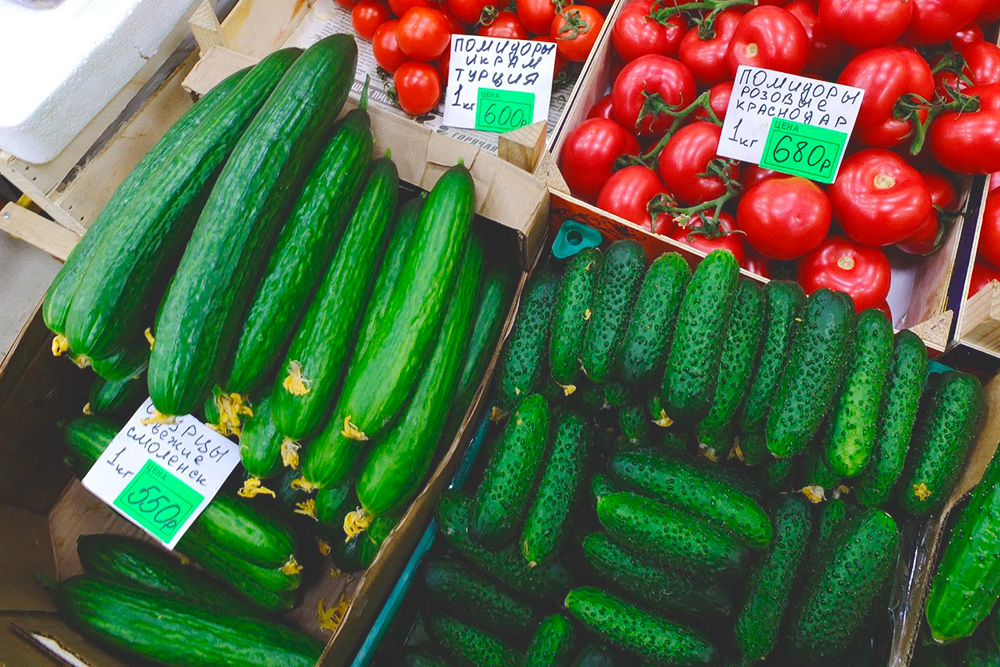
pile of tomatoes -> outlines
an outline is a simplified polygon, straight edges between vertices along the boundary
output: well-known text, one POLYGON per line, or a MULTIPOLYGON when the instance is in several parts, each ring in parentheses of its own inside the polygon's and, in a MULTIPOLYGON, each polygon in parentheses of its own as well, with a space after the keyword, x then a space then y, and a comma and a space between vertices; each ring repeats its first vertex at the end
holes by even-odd
POLYGON ((1000 174, 994 174, 990 184, 990 191, 984 205, 983 218, 979 233, 977 252, 973 266, 970 287, 967 296, 972 296, 984 288, 993 280, 1000 281, 1000 174))
POLYGON ((450 43, 452 34, 476 34, 489 37, 554 42, 558 48, 554 75, 558 76, 567 63, 586 61, 605 21, 604 13, 614 0, 596 0, 587 4, 571 4, 562 0, 504 0, 504 5, 492 0, 337 0, 351 13, 354 30, 362 39, 371 40, 375 59, 380 68, 393 77, 393 85, 400 107, 408 114, 418 116, 429 112, 437 106, 448 78, 450 43))
MULTIPOLYGON (((982 35, 1000 16, 999 0, 633 0, 621 10, 610 31, 616 56, 611 74, 611 92, 597 102, 584 121, 567 135, 559 158, 562 172, 574 195, 657 233, 704 249, 729 248, 744 267, 770 278, 771 273, 793 271, 807 292, 828 286, 851 294, 858 309, 885 306, 891 275, 888 249, 922 256, 939 249, 955 216, 957 175, 1000 172, 1000 49, 982 35), (866 90, 850 144, 835 182, 829 186, 716 156, 721 129, 739 65, 756 66, 845 84, 866 90)), ((997 255, 989 260, 1000 266, 1000 232, 997 228, 997 255)))

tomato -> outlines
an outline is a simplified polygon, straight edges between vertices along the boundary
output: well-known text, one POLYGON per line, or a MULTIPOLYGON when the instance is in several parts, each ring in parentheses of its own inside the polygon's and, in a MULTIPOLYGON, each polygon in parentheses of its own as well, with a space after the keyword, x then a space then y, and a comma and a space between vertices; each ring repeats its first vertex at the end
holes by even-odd
POLYGON ((434 63, 435 67, 438 72, 442 87, 447 89, 450 66, 450 49, 447 49, 440 59, 434 63))
POLYGON ((672 239, 697 249, 707 254, 715 250, 727 250, 732 253, 741 267, 746 261, 746 244, 741 234, 733 233, 734 221, 730 214, 724 212, 719 214, 718 220, 720 230, 727 233, 712 239, 703 234, 695 233, 703 224, 701 218, 697 218, 686 228, 677 226, 669 235, 672 239))
POLYGON ((977 19, 985 5, 985 0, 910 0, 913 6, 913 14, 907 31, 903 37, 909 41, 919 44, 937 44, 946 41, 962 28, 977 19))
POLYGON ((1000 18, 1000 0, 986 0, 980 15, 979 20, 987 23, 1000 18))
POLYGON ((378 27, 393 17, 388 5, 380 0, 362 0, 351 9, 352 25, 354 30, 362 39, 372 40, 378 27))
POLYGON ((984 35, 980 26, 975 22, 956 32, 949 41, 950 46, 954 49, 963 44, 967 44, 984 41, 984 35))
POLYGON ((699 83, 706 87, 732 78, 726 58, 730 41, 744 14, 739 9, 727 9, 719 14, 714 21, 714 36, 709 39, 701 39, 696 28, 691 30, 682 38, 678 51, 678 59, 688 67, 699 83))
POLYGON ((436 107, 441 96, 442 87, 438 72, 432 64, 415 61, 409 61, 399 66, 394 75, 394 83, 400 106, 408 115, 417 116, 427 113, 436 107))
POLYGON ((675 108, 682 108, 693 102, 697 95, 696 83, 691 71, 678 60, 658 55, 646 55, 628 63, 616 79, 613 86, 613 108, 616 120, 626 128, 636 128, 641 136, 661 136, 674 120, 670 117, 659 113, 640 118, 645 97, 643 93, 658 93, 665 104, 675 108))
MULTIPOLYGON (((722 128, 708 121, 695 121, 677 131, 664 147, 658 158, 659 173, 664 182, 680 203, 687 205, 694 205, 718 198, 726 192, 726 184, 717 176, 700 176, 707 172, 709 162, 717 157, 717 150, 722 128)), ((738 177, 738 170, 734 165, 734 177, 738 177)))
POLYGON ((377 28, 373 37, 372 45, 375 61, 380 67, 392 75, 398 67, 410 59, 400 49, 397 42, 395 32, 398 20, 391 20, 384 23, 377 28))
POLYGON ((775 176, 780 176, 784 178, 785 174, 769 169, 764 168, 752 163, 743 163, 740 168, 740 180, 745 190, 748 190, 755 185, 760 182, 775 176))
POLYGON ((449 31, 452 34, 465 34, 466 28, 454 13, 446 2, 440 2, 435 7, 447 20, 450 26, 449 31))
POLYGON ((776 176, 760 182, 745 193, 738 206, 737 217, 738 228, 745 233, 749 245, 767 258, 779 260, 790 260, 798 258, 814 249, 827 237, 832 221, 832 209, 828 197, 819 186, 805 178, 793 176, 776 176))
POLYGON ((746 251, 745 261, 740 266, 754 274, 769 279, 773 277, 769 260, 758 253, 751 248, 746 251))
POLYGON ((739 65, 761 67, 794 74, 801 74, 809 58, 810 44, 808 34, 799 19, 781 7, 764 6, 752 9, 740 21, 729 43, 726 58, 731 75, 735 78, 739 65))
POLYGON ((872 308, 880 308, 888 296, 891 279, 891 268, 888 260, 881 250, 856 244, 844 237, 835 235, 829 237, 817 248, 799 261, 797 269, 797 280, 808 295, 823 287, 844 292, 851 296, 857 312, 872 308))
POLYGON ((974 86, 965 90, 965 94, 978 97, 980 102, 980 110, 975 112, 950 111, 941 114, 932 124, 928 134, 932 154, 945 169, 966 174, 985 174, 1000 171, 1000 83, 980 86, 974 86))
POLYGON ((635 154, 639 153, 639 145, 635 136, 613 120, 600 118, 586 120, 568 134, 564 142, 559 159, 560 168, 564 178, 575 196, 588 201, 594 201, 606 181, 611 178, 616 160, 623 155, 635 154))
POLYGON ((396 26, 396 41, 400 50, 410 58, 415 60, 430 61, 440 58, 449 45, 451 36, 450 25, 446 17, 437 10, 423 7, 412 7, 399 20, 396 26))
POLYGON ((560 54, 571 62, 582 62, 586 60, 594 46, 605 20, 598 10, 590 6, 577 4, 567 6, 561 13, 557 13, 551 24, 550 35, 556 41, 560 54))
POLYGON ((990 176, 990 181, 988 191, 991 192, 999 188, 1000 188, 1000 172, 993 172, 990 176))
POLYGON ((936 173, 929 172, 922 175, 929 191, 933 207, 928 215, 914 233, 906 239, 895 246, 908 254, 921 255, 927 255, 936 251, 945 240, 939 212, 937 207, 946 210, 953 208, 957 203, 957 198, 954 186, 948 178, 936 173))
POLYGON ((552 0, 516 0, 516 13, 522 24, 530 33, 539 34, 548 34, 556 12, 552 0))
POLYGON ((859 49, 869 49, 875 47, 890 45, 900 38, 910 24, 913 12, 914 0, 819 0, 819 16, 821 24, 831 37, 859 49))
POLYGON ((804 72, 821 75, 825 78, 830 78, 839 73, 851 53, 849 47, 841 40, 832 36, 820 20, 819 14, 812 0, 795 0, 783 7, 799 20, 806 32, 809 42, 809 56, 804 72))
POLYGON ((954 185, 950 179, 941 174, 933 172, 922 173, 922 176, 931 198, 932 205, 946 210, 954 208, 958 202, 957 192, 954 185))
MULTIPOLYGON (((988 42, 981 41, 968 44, 959 44, 954 51, 963 58, 965 65, 962 72, 974 85, 984 85, 994 83, 1000 83, 1000 47, 988 42)), ((935 74, 936 87, 939 94, 950 100, 952 96, 949 89, 964 90, 970 86, 955 73, 947 69, 943 69, 935 74)))
POLYGON ((665 25, 651 18, 650 14, 652 2, 648 0, 632 0, 620 13, 612 27, 611 38, 615 51, 627 62, 642 56, 653 54, 676 57, 681 40, 688 30, 683 16, 672 16, 665 25))
MULTIPOLYGON (((555 79, 564 70, 567 65, 567 61, 557 50, 554 61, 553 72, 553 78, 555 79)), ((556 43, 549 35, 545 34, 546 35, 539 35, 531 38, 532 41, 536 41, 550 43, 556 43)))
POLYGON ((992 191, 987 198, 984 208, 984 214, 978 244, 978 255, 994 266, 1000 264, 1000 195, 992 191))
POLYGON ((455 17, 461 22, 465 24, 474 24, 479 21, 485 8, 492 5, 491 0, 446 0, 447 5, 455 17))
POLYGON ((653 230, 653 224, 647 206, 654 197, 667 191, 654 171, 644 166, 636 165, 626 167, 614 173, 601 188, 597 200, 597 206, 603 210, 618 216, 648 230, 653 230))
POLYGON ((612 119, 613 117, 612 94, 609 93, 596 102, 591 108, 587 116, 588 119, 593 118, 599 118, 612 119))
POLYGON ((967 297, 970 298, 985 288, 993 281, 1000 281, 1000 270, 984 261, 978 258, 974 263, 972 268, 970 286, 967 297))
MULTIPOLYGON (((717 84, 709 89, 709 104, 712 110, 720 121, 724 121, 728 108, 734 83, 730 81, 717 84)), ((709 120, 709 115, 702 107, 695 111, 694 118, 701 120, 709 120)))
POLYGON ((338 5, 349 11, 357 4, 358 0, 337 0, 338 5))
POLYGON ((387 0, 389 7, 396 17, 402 17, 409 9, 417 7, 428 8, 433 8, 436 4, 434 0, 387 0))
POLYGON ((511 39, 517 39, 526 40, 529 36, 527 31, 520 21, 515 13, 508 11, 500 11, 488 25, 484 25, 480 27, 477 34, 481 36, 511 39))
MULTIPOLYGON (((866 91, 862 102, 854 132, 864 143, 872 146, 889 147, 901 144, 910 134, 913 128, 910 120, 899 120, 894 117, 895 106, 901 97, 908 94, 915 94, 926 100, 933 99, 935 83, 929 64, 915 51, 906 47, 890 46, 873 49, 861 53, 848 62, 837 81, 842 84, 858 87, 866 91)), ((926 119, 926 109, 919 113, 920 119, 926 119)))

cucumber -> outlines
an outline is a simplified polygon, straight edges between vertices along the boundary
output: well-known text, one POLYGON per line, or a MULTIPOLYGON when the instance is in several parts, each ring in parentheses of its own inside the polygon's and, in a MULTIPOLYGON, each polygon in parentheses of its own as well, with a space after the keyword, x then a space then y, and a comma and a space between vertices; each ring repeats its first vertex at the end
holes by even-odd
POLYGON ((542 621, 535 632, 526 653, 523 663, 524 667, 566 667, 571 659, 574 637, 573 629, 568 619, 560 614, 553 614, 542 621))
POLYGON ((248 474, 261 480, 276 476, 283 471, 282 450, 284 439, 274 424, 271 414, 271 397, 265 396, 253 406, 253 414, 246 419, 239 438, 239 450, 242 463, 248 474))
POLYGON ((529 282, 521 299, 515 323, 500 364, 497 390, 499 407, 506 411, 512 409, 523 397, 540 390, 543 380, 543 362, 560 282, 559 275, 544 271, 535 275, 529 282))
POLYGON ((686 261, 679 254, 671 252, 660 256, 648 268, 635 301, 618 358, 616 374, 628 386, 645 386, 653 383, 654 379, 660 377, 669 351, 674 323, 686 285, 692 273, 686 261))
POLYGON ((480 667, 486 665, 493 667, 520 667, 522 658, 509 646, 493 635, 469 625, 451 616, 441 614, 432 617, 424 623, 428 633, 441 649, 460 665, 467 667, 480 667))
POLYGON ((435 560, 424 568, 423 580, 430 598, 435 605, 462 619, 466 619, 481 627, 488 628, 503 636, 523 637, 533 626, 534 610, 527 604, 515 598, 492 583, 480 577, 465 566, 451 560, 435 560))
POLYGON ((406 667, 451 667, 449 663, 438 657, 422 651, 407 649, 402 657, 402 664, 406 667))
POLYGON ((757 365, 747 390, 740 416, 740 429, 745 434, 764 432, 767 415, 780 380, 796 326, 796 320, 806 300, 803 290, 796 282, 775 280, 768 283, 764 288, 767 315, 763 340, 757 365))
POLYGON ((774 649, 795 578, 810 538, 811 528, 810 509, 802 499, 794 496, 785 496, 779 500, 774 509, 775 539, 773 544, 754 569, 750 578, 742 608, 736 619, 734 632, 737 644, 743 656, 753 661, 763 660, 774 649))
POLYGON ((859 476, 855 489, 856 499, 865 507, 880 507, 886 504, 891 497, 903 468, 919 406, 921 393, 926 380, 927 364, 927 350, 922 340, 911 331, 905 330, 897 334, 887 377, 885 390, 877 421, 872 457, 866 470, 859 476))
POLYGON ((778 459, 773 457, 764 465, 762 482, 765 489, 774 492, 787 485, 788 477, 794 466, 795 460, 790 458, 786 459, 778 459))
POLYGON ((560 417, 555 427, 552 445, 522 532, 521 551, 531 567, 552 560, 558 551, 570 522, 572 511, 579 497, 592 438, 592 426, 581 416, 568 411, 560 417))
POLYGON ((473 238, 458 276, 453 294, 443 321, 438 339, 412 397, 397 423, 372 449, 363 465, 357 481, 357 494, 365 513, 376 516, 401 509, 415 497, 433 461, 435 452, 443 438, 451 439, 455 435, 445 431, 465 352, 471 332, 472 319, 483 266, 483 248, 479 239, 473 238))
POLYGON ((594 297, 602 260, 601 252, 595 248, 588 248, 575 255, 566 266, 559 288, 552 319, 549 343, 549 361, 552 378, 559 384, 568 387, 577 384, 581 367, 581 358, 587 325, 593 315, 594 297))
POLYGON ((594 382, 602 383, 609 380, 618 363, 618 358, 627 331, 629 318, 640 287, 647 261, 645 251, 636 241, 620 240, 611 244, 607 249, 602 260, 592 303, 592 315, 587 325, 581 352, 581 363, 587 377, 594 382))
MULTIPOLYGON (((337 390, 342 380, 368 294, 375 279, 380 251, 392 225, 399 186, 398 171, 390 159, 381 157, 373 163, 340 242, 294 335, 277 374, 272 394, 272 415, 277 428, 286 438, 297 441, 313 434, 321 427, 335 400, 337 390)), ((310 445, 304 472, 311 483, 324 480, 312 464, 322 459, 323 445, 310 445)))
POLYGON ((91 367, 98 376, 109 381, 119 381, 138 376, 147 369, 150 352, 150 346, 144 335, 140 335, 117 350, 112 355, 103 358, 90 360, 91 367))
POLYGON ((609 593, 593 587, 571 589, 565 600, 566 610, 579 622, 592 632, 613 644, 645 660, 658 664, 683 665, 712 665, 716 659, 716 649, 699 633, 692 629, 639 609, 609 593))
POLYGON ((597 510, 600 523, 616 542, 657 564, 667 565, 697 574, 712 576, 732 572, 742 568, 747 558, 745 547, 732 535, 684 511, 635 494, 622 492, 606 495, 598 501, 597 510))
POLYGON ((726 251, 713 251, 700 263, 686 287, 679 309, 662 385, 664 398, 663 405, 669 417, 676 421, 695 422, 707 413, 714 397, 722 348, 729 325, 740 269, 733 255, 726 251))
POLYGON ((858 315, 855 323, 854 356, 844 381, 842 392, 831 414, 829 436, 826 445, 826 460, 833 472, 844 477, 856 477, 867 465, 873 448, 878 415, 893 348, 893 334, 891 322, 880 310, 868 309, 858 315))
POLYGON ((641 447, 649 443, 651 438, 652 421, 649 417, 645 406, 638 402, 630 402, 618 409, 618 422, 623 446, 627 448, 634 448, 641 447))
POLYGON ((864 510, 852 519, 842 524, 830 539, 830 545, 805 585, 787 634, 788 643, 796 656, 811 660, 833 658, 848 648, 863 629, 873 607, 888 584, 896 564, 900 537, 896 522, 887 514, 879 510, 864 510))
POLYGON ((343 529, 344 519, 347 513, 354 510, 360 506, 355 491, 353 483, 349 481, 341 485, 333 487, 328 487, 318 490, 315 497, 316 520, 323 524, 339 530, 343 529))
POLYGON ((621 547, 604 533, 591 533, 582 540, 583 555, 591 570, 600 578, 637 603, 659 611, 670 611, 702 617, 729 616, 733 604, 732 593, 717 583, 668 568, 655 567, 621 547))
POLYGON ((821 561, 822 554, 827 551, 830 538, 848 518, 848 506, 841 498, 831 498, 819 506, 815 534, 811 543, 807 559, 808 563, 817 563, 821 561))
POLYGON ((610 469, 615 477, 625 485, 656 500, 703 518, 712 524, 721 526, 754 549, 764 549, 770 544, 773 534, 772 522, 766 511, 754 500, 734 485, 703 469, 674 458, 643 452, 620 452, 611 460, 610 469))
POLYGON ((122 427, 122 423, 103 417, 79 417, 67 421, 62 426, 62 433, 68 453, 67 462, 73 469, 78 478, 82 479, 96 462, 122 427))
POLYGON ((1000 667, 1000 648, 987 633, 978 633, 963 645, 961 658, 963 667, 1000 667))
POLYGON ((479 487, 476 492, 470 533, 477 542, 489 548, 496 548, 510 541, 528 509, 529 496, 535 484, 540 468, 549 448, 549 409, 545 399, 537 394, 524 399, 511 416, 502 434, 496 442, 479 487))
POLYGON ((591 504, 596 507, 597 502, 603 497, 610 494, 622 491, 623 489, 617 485, 607 476, 603 474, 597 474, 591 480, 589 486, 591 504))
POLYGON ((580 393, 580 406, 586 411, 594 413, 610 409, 619 408, 625 405, 629 399, 628 391, 618 382, 613 381, 602 384, 587 383, 580 393))
POLYGON ((700 442, 720 441, 728 450, 732 443, 730 425, 736 415, 747 389, 757 358, 765 321, 765 302, 762 290, 757 284, 746 278, 740 278, 737 285, 730 324, 723 343, 718 378, 711 407, 706 415, 697 425, 697 434, 700 442), (723 439, 723 434, 731 436, 723 439))
POLYGON ((115 381, 107 380, 101 377, 96 378, 91 388, 87 405, 90 413, 97 414, 123 412, 129 413, 137 410, 144 400, 145 385, 141 375, 115 381))
POLYGON ((452 417, 452 421, 461 420, 464 415, 463 409, 470 405, 479 386, 482 382, 488 366, 496 350, 509 309, 515 285, 513 272, 510 266, 505 263, 499 266, 488 269, 484 275, 481 288, 476 300, 475 310, 468 345, 459 375, 458 385, 455 391, 453 403, 459 408, 452 417))
POLYGON ((202 608, 129 585, 99 577, 84 575, 71 578, 57 585, 56 598, 61 617, 84 636, 139 659, 186 667, 214 667, 225 664, 247 664, 278 667, 310 667, 318 661, 324 649, 323 643, 281 625, 241 615, 202 608))
MULTIPOLYGON (((804 456, 805 460, 803 468, 802 481, 804 487, 819 487, 818 491, 825 496, 827 491, 832 491, 840 485, 842 477, 830 468, 826 461, 826 455, 823 446, 815 446, 810 448, 804 456)), ((824 445, 829 439, 825 434, 828 429, 821 429, 816 439, 824 445)))
POLYGON ((150 357, 149 391, 157 410, 166 415, 189 414, 203 402, 230 352, 251 293, 258 281, 297 187, 315 157, 318 143, 325 140, 349 92, 357 60, 357 45, 350 35, 332 35, 314 44, 293 64, 242 135, 219 176, 199 218, 155 319, 155 343, 150 357))
MULTIPOLYGON (((258 388, 272 370, 295 330, 295 325, 327 271, 354 203, 361 190, 371 158, 373 143, 368 114, 364 107, 350 112, 342 119, 305 180, 286 222, 282 227, 267 266, 252 298, 227 371, 220 384, 226 393, 246 394, 258 388)), ((359 257, 356 265, 358 269, 373 265, 374 259, 359 257)), ((378 250, 377 233, 373 231, 369 249, 378 250)), ((352 301, 346 298, 341 306, 352 301)))
POLYGON ((940 507, 948 496, 965 461, 983 411, 983 391, 979 380, 969 374, 950 372, 935 377, 930 388, 927 407, 916 429, 898 491, 898 500, 902 509, 915 516, 922 516, 940 507))
POLYGON ((850 298, 844 294, 821 288, 810 296, 803 309, 781 378, 767 418, 766 430, 768 450, 779 458, 786 458, 803 451, 818 430, 836 395, 850 354, 853 330, 854 310, 850 298))
POLYGON ((763 433, 755 432, 743 432, 739 437, 738 442, 743 461, 750 466, 756 466, 767 462, 771 457, 769 450, 767 448, 766 437, 763 433))

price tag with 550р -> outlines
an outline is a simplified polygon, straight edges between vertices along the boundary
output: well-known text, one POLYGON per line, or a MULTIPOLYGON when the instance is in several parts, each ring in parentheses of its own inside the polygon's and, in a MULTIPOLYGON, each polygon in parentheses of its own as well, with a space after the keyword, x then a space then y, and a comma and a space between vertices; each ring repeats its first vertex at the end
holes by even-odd
POLYGON ((837 175, 864 97, 863 89, 755 67, 741 66, 738 70, 721 135, 718 151, 719 156, 757 164, 763 167, 825 183, 832 183, 837 175))
POLYGON ((147 400, 111 442, 81 482, 84 486, 124 517, 151 535, 171 550, 194 521, 213 499, 240 459, 238 446, 190 415, 163 420, 154 409, 151 400, 147 400))

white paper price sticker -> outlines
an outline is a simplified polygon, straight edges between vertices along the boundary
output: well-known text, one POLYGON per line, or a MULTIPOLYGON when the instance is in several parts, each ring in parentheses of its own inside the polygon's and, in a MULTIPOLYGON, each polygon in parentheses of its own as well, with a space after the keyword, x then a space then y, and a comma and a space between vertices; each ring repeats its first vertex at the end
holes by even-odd
POLYGON ((172 423, 143 423, 156 415, 151 399, 147 400, 112 441, 82 481, 84 486, 127 519, 147 532, 169 549, 173 549, 188 528, 212 500, 240 459, 238 446, 190 415, 175 418, 172 423))
POLYGON ((799 175, 825 183, 833 183, 838 172, 864 96, 864 89, 754 67, 742 66, 738 69, 721 136, 717 155, 756 164, 785 173, 799 175))
POLYGON ((475 36, 453 35, 451 43, 449 69, 443 121, 446 126, 498 132, 506 132, 537 122, 546 121, 548 117, 556 51, 555 43, 475 36))

